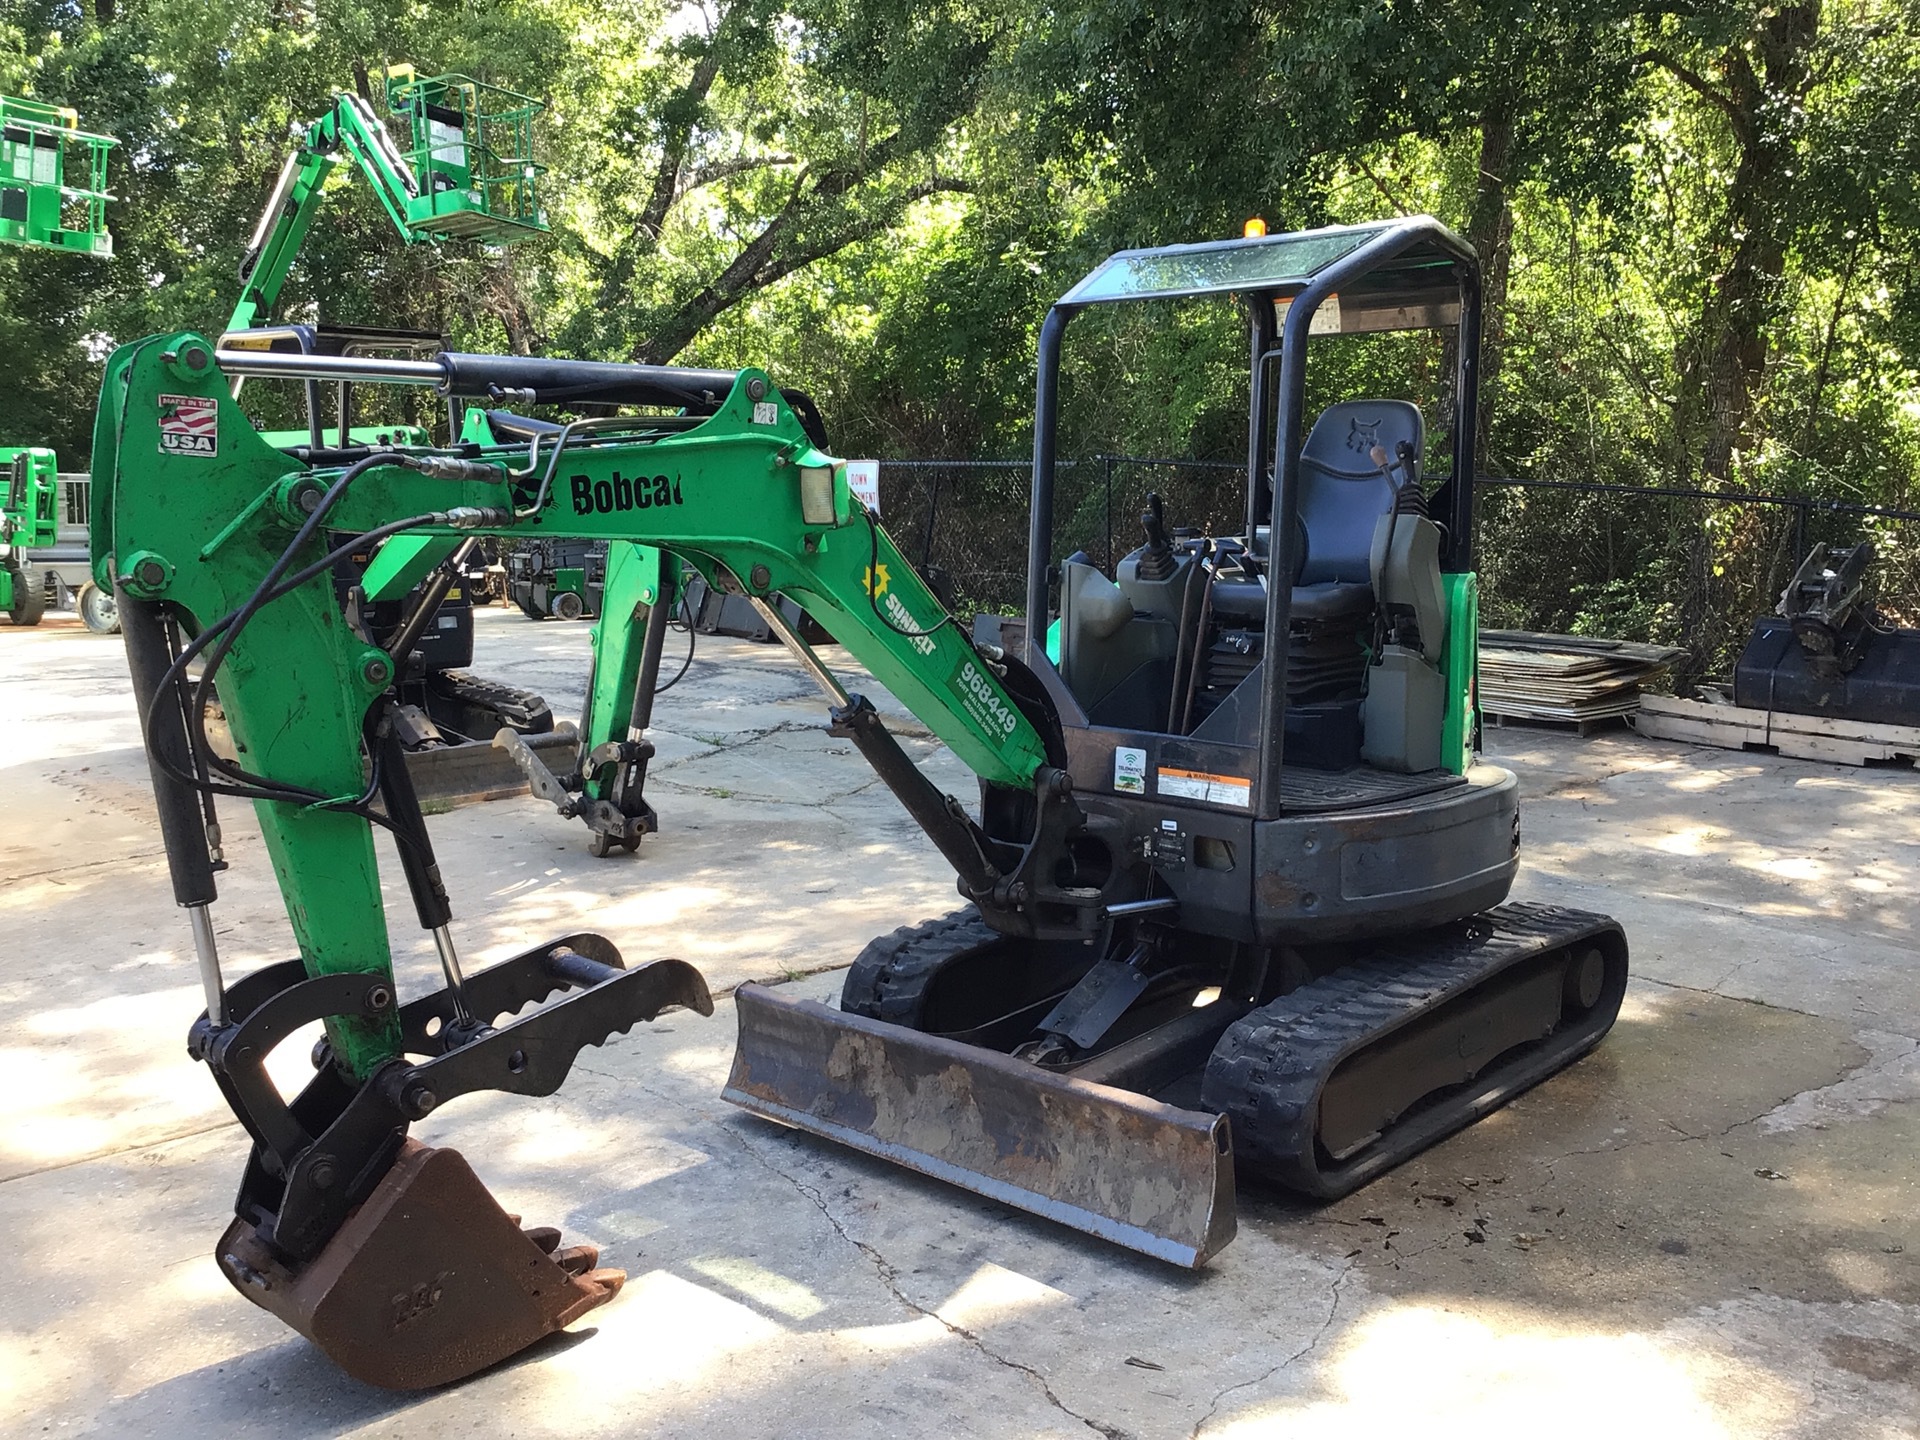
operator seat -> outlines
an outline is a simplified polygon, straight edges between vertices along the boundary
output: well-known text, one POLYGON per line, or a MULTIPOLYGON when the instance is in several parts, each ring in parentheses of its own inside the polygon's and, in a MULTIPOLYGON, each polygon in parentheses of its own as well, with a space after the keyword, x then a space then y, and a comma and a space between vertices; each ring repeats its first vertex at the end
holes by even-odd
POLYGON ((1403 443, 1418 460, 1424 448, 1424 420, 1416 405, 1399 400, 1359 400, 1331 404, 1318 416, 1302 448, 1298 474, 1299 565, 1293 578, 1292 615, 1297 620, 1330 619, 1372 609, 1370 554, 1377 520, 1392 509, 1399 483, 1369 457, 1376 444, 1394 457, 1403 443))

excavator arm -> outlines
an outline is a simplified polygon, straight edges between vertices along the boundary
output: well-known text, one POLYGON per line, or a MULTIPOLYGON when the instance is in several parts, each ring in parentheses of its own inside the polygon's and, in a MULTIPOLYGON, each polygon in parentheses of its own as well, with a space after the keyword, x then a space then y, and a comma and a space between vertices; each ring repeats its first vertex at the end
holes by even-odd
MULTIPOLYGON (((459 963, 452 910, 389 718, 405 636, 383 650, 345 617, 328 580, 334 554, 375 537, 564 536, 617 541, 609 613, 670 601, 662 551, 689 558, 712 582, 760 600, 777 591, 794 597, 989 785, 1032 800, 1034 844, 994 842, 909 762, 863 697, 848 693, 797 635, 786 637, 834 699, 834 725, 856 742, 956 867, 963 890, 1012 929, 1088 925, 1089 896, 1061 891, 1050 854, 1072 819, 1071 787, 1050 763, 1044 716, 1024 708, 1001 678, 1017 660, 977 650, 848 488, 843 463, 822 452, 765 374, 739 371, 710 415, 642 415, 579 422, 514 445, 465 445, 452 452, 340 452, 328 468, 306 468, 260 439, 230 391, 234 374, 327 368, 328 358, 221 355, 203 337, 176 333, 123 346, 108 363, 95 430, 95 573, 117 590, 177 901, 188 910, 207 1001, 189 1048, 209 1065, 255 1145, 219 1263, 240 1292, 280 1314, 361 1378, 394 1385, 436 1384, 507 1355, 608 1297, 617 1281, 571 1251, 543 1255, 552 1283, 505 1315, 479 1290, 386 1325, 365 1318, 396 1293, 394 1271, 437 1265, 404 1293, 427 1295, 449 1275, 506 1275, 539 1245, 509 1223, 457 1156, 406 1140, 407 1124, 472 1089, 551 1094, 579 1051, 674 1003, 712 1010, 699 972, 673 959, 629 970, 604 936, 571 935, 469 977, 459 963), (210 920, 220 853, 215 797, 251 800, 285 900, 298 956, 227 985, 210 920), (396 987, 374 832, 388 832, 419 918, 441 957, 445 988, 407 1000, 396 987), (276 1042, 314 1019, 326 1022, 314 1082, 288 1105, 260 1068, 276 1042), (436 1206, 482 1217, 433 1227, 420 1217, 436 1206), (217 746, 207 722, 216 695, 230 744, 217 746)), ((432 362, 395 362, 394 378, 482 395, 505 381, 531 395, 582 372, 575 362, 442 355, 432 362)), ((603 643, 594 704, 630 706, 645 661, 644 626, 603 643)), ((589 367, 653 377, 670 399, 675 371, 589 367)))

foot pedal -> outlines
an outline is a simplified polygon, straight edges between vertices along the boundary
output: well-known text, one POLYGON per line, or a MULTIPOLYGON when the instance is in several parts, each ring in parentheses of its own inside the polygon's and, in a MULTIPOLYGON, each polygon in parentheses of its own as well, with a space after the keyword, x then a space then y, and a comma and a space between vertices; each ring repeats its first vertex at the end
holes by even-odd
POLYGON ((599 1256, 589 1246, 557 1251, 559 1235, 547 1228, 526 1232, 500 1207, 458 1152, 407 1141, 384 1179, 312 1261, 291 1268, 260 1241, 252 1225, 236 1219, 223 1236, 216 1256, 223 1272, 241 1294, 304 1334, 352 1378, 386 1389, 420 1389, 451 1383, 504 1360, 614 1298, 625 1279, 624 1271, 593 1268, 599 1256))

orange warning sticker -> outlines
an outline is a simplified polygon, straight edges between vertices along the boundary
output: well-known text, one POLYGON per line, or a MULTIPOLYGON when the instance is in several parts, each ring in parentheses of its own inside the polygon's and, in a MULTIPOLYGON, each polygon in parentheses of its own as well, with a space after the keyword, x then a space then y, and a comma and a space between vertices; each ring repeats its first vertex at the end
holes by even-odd
POLYGON ((1250 809, 1250 780, 1240 777, 1166 767, 1158 770, 1157 791, 1163 797, 1195 800, 1250 809))

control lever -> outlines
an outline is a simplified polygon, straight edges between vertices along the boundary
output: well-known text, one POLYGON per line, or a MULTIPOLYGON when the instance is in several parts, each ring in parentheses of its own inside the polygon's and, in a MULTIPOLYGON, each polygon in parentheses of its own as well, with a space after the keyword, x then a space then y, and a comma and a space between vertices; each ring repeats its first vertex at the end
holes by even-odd
POLYGON ((1140 519, 1146 539, 1144 551, 1137 564, 1137 573, 1140 579, 1150 581, 1163 581, 1172 576, 1175 570, 1175 560, 1171 543, 1167 534, 1162 497, 1156 492, 1149 492, 1146 498, 1146 509, 1140 519))

